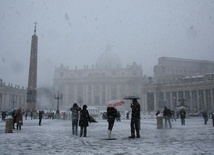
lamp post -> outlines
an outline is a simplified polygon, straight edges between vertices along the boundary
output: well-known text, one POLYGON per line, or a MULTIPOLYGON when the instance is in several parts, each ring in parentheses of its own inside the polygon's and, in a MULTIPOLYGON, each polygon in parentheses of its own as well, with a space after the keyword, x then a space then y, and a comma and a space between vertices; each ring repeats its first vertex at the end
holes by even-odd
POLYGON ((55 94, 54 97, 57 101, 57 107, 56 114, 59 114, 59 100, 62 99, 62 94, 59 94, 59 90, 57 96, 55 94))

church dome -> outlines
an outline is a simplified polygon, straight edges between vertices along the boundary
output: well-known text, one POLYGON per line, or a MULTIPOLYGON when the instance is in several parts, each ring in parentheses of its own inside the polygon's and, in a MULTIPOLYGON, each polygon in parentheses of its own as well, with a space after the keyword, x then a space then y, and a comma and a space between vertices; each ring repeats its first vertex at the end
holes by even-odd
POLYGON ((98 57, 96 64, 96 68, 121 68, 122 66, 121 60, 120 59, 112 50, 112 48, 110 44, 107 44, 106 47, 105 51, 98 57))

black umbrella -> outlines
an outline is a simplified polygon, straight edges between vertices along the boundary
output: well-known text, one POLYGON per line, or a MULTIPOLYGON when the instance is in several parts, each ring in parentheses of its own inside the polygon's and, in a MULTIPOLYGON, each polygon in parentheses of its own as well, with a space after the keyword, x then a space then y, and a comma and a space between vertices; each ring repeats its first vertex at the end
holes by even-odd
POLYGON ((141 99, 137 96, 126 96, 123 98, 128 100, 129 98, 129 100, 136 99, 141 99))
POLYGON ((91 116, 90 117, 90 121, 88 122, 93 123, 97 123, 97 121, 95 120, 96 119, 91 116))

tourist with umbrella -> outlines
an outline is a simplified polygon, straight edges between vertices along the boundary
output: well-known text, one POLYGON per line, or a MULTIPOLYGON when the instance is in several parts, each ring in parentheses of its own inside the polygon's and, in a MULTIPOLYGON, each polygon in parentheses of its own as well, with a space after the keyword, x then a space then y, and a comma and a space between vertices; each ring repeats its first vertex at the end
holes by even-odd
POLYGON ((107 113, 108 129, 108 138, 111 139, 112 130, 114 125, 115 120, 117 117, 118 112, 117 111, 115 107, 124 104, 124 101, 120 100, 113 100, 107 103, 107 113))
POLYGON ((135 131, 136 133, 136 138, 140 138, 140 105, 137 100, 137 99, 141 99, 137 96, 125 96, 124 99, 131 100, 132 100, 131 106, 130 106, 132 110, 131 117, 131 125, 130 123, 131 129, 131 136, 128 137, 130 138, 135 138, 135 131))
POLYGON ((131 125, 130 123, 131 129, 131 136, 128 138, 135 138, 135 130, 136 132, 136 138, 140 138, 140 122, 139 124, 140 120, 140 105, 137 100, 138 99, 133 99, 133 101, 131 105, 132 110, 131 119, 131 125))

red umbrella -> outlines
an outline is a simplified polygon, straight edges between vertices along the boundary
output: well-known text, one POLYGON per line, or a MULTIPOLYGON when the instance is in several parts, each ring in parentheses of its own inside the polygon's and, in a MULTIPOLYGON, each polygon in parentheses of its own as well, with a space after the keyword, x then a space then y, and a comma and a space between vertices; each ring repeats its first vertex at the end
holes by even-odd
POLYGON ((113 107, 120 106, 124 104, 125 104, 125 102, 121 100, 111 100, 113 101, 109 101, 107 104, 107 107, 113 107))

